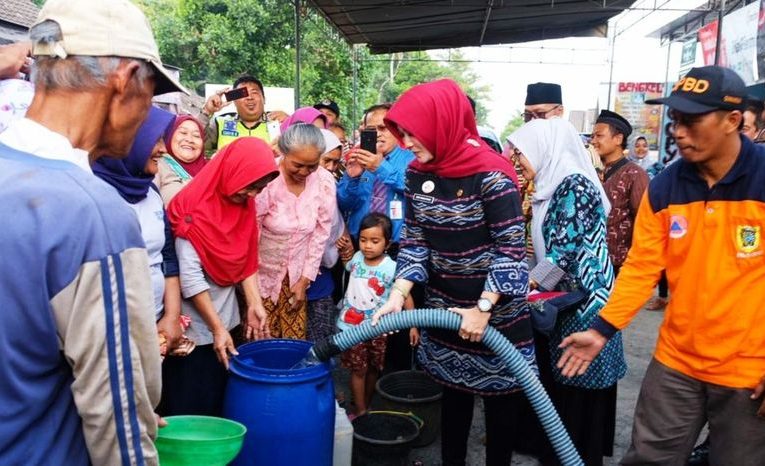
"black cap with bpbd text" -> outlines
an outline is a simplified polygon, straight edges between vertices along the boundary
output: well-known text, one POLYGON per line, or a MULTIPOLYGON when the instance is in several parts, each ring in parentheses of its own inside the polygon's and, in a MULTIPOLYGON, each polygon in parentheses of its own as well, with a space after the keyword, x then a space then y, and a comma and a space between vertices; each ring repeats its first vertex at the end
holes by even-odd
POLYGON ((671 93, 668 97, 646 100, 646 104, 663 104, 682 113, 693 114, 707 113, 718 110, 745 110, 747 98, 747 88, 741 77, 733 70, 718 66, 705 66, 691 69, 686 75, 675 84, 671 93))

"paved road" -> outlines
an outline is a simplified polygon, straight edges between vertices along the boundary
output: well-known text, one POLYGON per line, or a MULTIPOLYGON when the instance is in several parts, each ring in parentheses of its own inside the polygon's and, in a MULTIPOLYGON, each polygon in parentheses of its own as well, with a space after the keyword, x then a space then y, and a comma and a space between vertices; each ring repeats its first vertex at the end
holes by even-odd
MULTIPOLYGON (((628 366, 628 374, 619 382, 617 406, 616 435, 613 458, 607 458, 604 464, 608 466, 618 464, 618 460, 622 457, 629 445, 632 425, 632 418, 642 379, 654 348, 659 326, 663 317, 664 312, 653 312, 643 310, 624 332, 624 348, 628 366)), ((479 466, 484 464, 484 447, 481 442, 484 432, 482 406, 479 399, 476 408, 469 441, 468 466, 479 466)), ((410 459, 419 459, 426 466, 434 466, 440 464, 440 440, 426 448, 416 449, 410 454, 410 459)), ((539 464, 534 458, 515 454, 511 465, 534 466, 539 464)))
MULTIPOLYGON (((644 311, 638 315, 629 328, 624 331, 624 339, 625 353, 629 369, 625 378, 620 381, 618 389, 615 453, 614 457, 604 461, 607 466, 616 465, 629 446, 633 413, 641 382, 652 353, 660 324, 663 317, 663 312, 644 311)), ((468 466, 480 466, 484 464, 484 447, 481 442, 484 432, 482 406, 479 399, 476 405, 474 419, 469 441, 468 466)), ((410 455, 410 460, 419 460, 426 466, 435 466, 440 464, 440 440, 436 440, 433 444, 427 447, 413 450, 410 455)), ((512 465, 534 466, 540 464, 532 458, 515 454, 512 465)), ((347 390, 347 374, 336 374, 337 390, 347 390)))

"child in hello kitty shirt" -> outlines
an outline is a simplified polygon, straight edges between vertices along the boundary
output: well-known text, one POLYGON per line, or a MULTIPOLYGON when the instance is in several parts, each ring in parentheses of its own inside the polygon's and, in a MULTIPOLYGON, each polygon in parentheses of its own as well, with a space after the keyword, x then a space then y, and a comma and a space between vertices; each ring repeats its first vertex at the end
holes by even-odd
MULTIPOLYGON (((378 212, 366 215, 360 224, 359 249, 345 265, 350 275, 342 309, 337 322, 339 330, 346 330, 369 320, 379 307, 386 302, 394 281, 396 264, 385 252, 390 243, 392 228, 390 218, 378 212)), ((386 347, 386 336, 380 336, 370 341, 366 341, 355 346, 343 353, 341 359, 343 366, 351 371, 350 388, 356 409, 352 417, 363 414, 369 406, 377 379, 382 371, 386 347)))

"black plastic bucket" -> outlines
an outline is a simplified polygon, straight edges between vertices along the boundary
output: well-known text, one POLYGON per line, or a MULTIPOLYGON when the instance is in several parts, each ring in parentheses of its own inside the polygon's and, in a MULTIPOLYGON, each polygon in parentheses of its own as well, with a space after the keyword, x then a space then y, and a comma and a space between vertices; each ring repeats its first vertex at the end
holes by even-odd
POLYGON ((352 460, 352 466, 406 466, 413 441, 419 436, 421 426, 411 414, 383 411, 371 411, 352 420, 354 431, 354 436, 352 460))
POLYGON ((375 404, 382 410, 405 412, 410 412, 423 421, 424 425, 418 438, 413 442, 412 447, 419 447, 429 445, 437 438, 440 428, 442 388, 422 371, 407 370, 390 373, 380 378, 376 385, 376 390, 380 397, 379 402, 375 404))

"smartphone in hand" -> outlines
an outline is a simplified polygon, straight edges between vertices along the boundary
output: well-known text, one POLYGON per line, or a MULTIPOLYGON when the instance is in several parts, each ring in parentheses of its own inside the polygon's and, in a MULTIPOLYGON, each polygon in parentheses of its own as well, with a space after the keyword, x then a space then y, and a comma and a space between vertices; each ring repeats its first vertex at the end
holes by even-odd
POLYGON ((377 138, 377 130, 362 130, 360 133, 360 148, 373 154, 377 152, 376 148, 377 138))
POLYGON ((244 98, 249 95, 247 87, 242 87, 225 92, 224 95, 226 102, 230 102, 244 98))

